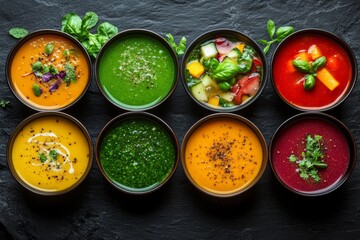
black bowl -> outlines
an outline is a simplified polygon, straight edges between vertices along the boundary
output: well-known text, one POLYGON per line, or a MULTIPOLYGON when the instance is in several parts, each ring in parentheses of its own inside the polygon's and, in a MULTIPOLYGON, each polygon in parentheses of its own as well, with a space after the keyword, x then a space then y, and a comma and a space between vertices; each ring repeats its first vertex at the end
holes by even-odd
MULTIPOLYGON (((30 33, 20 40, 16 44, 9 53, 7 58, 5 72, 9 88, 16 97, 21 102, 28 107, 34 110, 47 112, 60 111, 64 110, 72 106, 82 98, 85 94, 90 85, 91 81, 91 67, 92 67, 90 58, 87 52, 80 42, 69 34, 56 30, 47 29, 43 29, 30 33), (23 45, 27 43, 32 39, 42 37, 40 36, 51 35, 49 34, 59 36, 68 40, 69 41, 80 50, 81 54, 85 56, 86 62, 88 66, 88 78, 86 79, 87 83, 79 96, 72 102, 66 105, 62 106, 51 106, 49 107, 38 105, 33 104, 26 100, 26 95, 19 92, 12 81, 11 66, 18 51, 23 45)), ((53 93, 56 94, 56 91, 53 93)))
POLYGON ((355 140, 347 127, 339 120, 327 114, 319 112, 306 112, 294 116, 282 123, 275 133, 269 145, 269 160, 273 173, 281 184, 287 189, 299 195, 311 197, 324 195, 332 192, 341 186, 349 177, 355 167, 357 155, 357 150, 355 140), (310 176, 306 179, 300 176, 299 166, 289 161, 288 157, 293 154, 299 160, 303 159, 299 152, 304 152, 307 134, 317 134, 323 136, 324 148, 322 148, 325 154, 324 161, 329 166, 324 170, 318 168, 320 181, 316 181, 310 176), (348 154, 343 154, 339 157, 334 157, 335 154, 340 154, 342 150, 348 147, 348 154), (283 169, 288 169, 286 173, 279 171, 280 166, 283 169), (339 161, 346 161, 342 166, 339 161), (330 177, 331 173, 337 177, 330 177), (329 169, 327 174, 325 174, 326 169, 329 169), (325 179, 321 179, 321 176, 325 176, 325 179), (348 155, 348 160, 344 158, 348 155), (325 183, 332 179, 330 183, 325 183), (338 137, 334 137, 336 133, 338 137))
POLYGON ((218 29, 216 30, 210 31, 203 34, 198 37, 190 44, 185 53, 182 59, 181 67, 182 83, 187 93, 192 99, 195 103, 206 109, 216 112, 234 112, 245 108, 252 104, 260 96, 262 92, 265 87, 267 80, 267 64, 265 56, 263 52, 257 43, 251 38, 245 34, 241 32, 229 29, 218 29), (237 105, 230 107, 214 107, 209 104, 200 101, 195 98, 191 92, 188 86, 186 79, 186 72, 187 62, 189 57, 194 49, 205 42, 212 40, 217 37, 225 37, 239 41, 243 42, 253 48, 259 56, 262 63, 262 76, 260 80, 260 84, 259 88, 256 93, 247 100, 239 105, 237 105))
MULTIPOLYGON (((110 103, 119 108, 123 110, 130 111, 143 111, 148 110, 154 108, 158 106, 170 97, 174 90, 177 84, 178 78, 178 62, 176 53, 166 40, 163 37, 156 33, 148 30, 142 29, 129 29, 131 30, 126 30, 119 33, 113 37, 108 41, 105 44, 101 49, 97 57, 95 64, 95 77, 98 87, 103 95, 110 103), (101 85, 99 73, 99 67, 103 58, 105 53, 109 47, 113 46, 117 42, 125 39, 130 37, 144 37, 149 38, 159 43, 164 46, 171 56, 174 66, 174 76, 171 88, 166 94, 154 102, 139 106, 132 105, 128 105, 124 104, 119 101, 114 99, 108 94, 106 89, 101 85)), ((140 72, 145 70, 140 70, 140 72)), ((134 62, 136 61, 134 58, 134 62)), ((133 93, 134 95, 137 93, 133 93)))
MULTIPOLYGON (((358 70, 356 58, 354 53, 350 47, 343 39, 336 35, 328 31, 323 30, 319 29, 303 29, 295 32, 283 40, 277 47, 273 55, 271 62, 271 79, 273 88, 281 99, 288 105, 293 108, 300 111, 326 111, 334 108, 338 106, 345 101, 352 91, 355 85, 357 80, 358 70), (274 61, 276 60, 277 56, 284 46, 288 45, 292 40, 305 35, 318 36, 327 38, 333 41, 341 47, 346 53, 350 60, 352 77, 348 85, 340 97, 336 101, 325 106, 315 107, 304 106, 300 106, 290 102, 283 96, 281 92, 276 85, 274 79, 274 61)), ((315 95, 311 97, 316 97, 315 95)))
MULTIPOLYGON (((118 190, 122 192, 134 195, 141 195, 151 193, 157 190, 163 186, 168 182, 175 172, 178 164, 179 158, 179 149, 178 142, 176 138, 175 134, 172 130, 164 121, 152 114, 144 112, 127 112, 129 113, 124 113, 114 118, 107 123, 103 128, 99 134, 96 144, 95 149, 95 154, 97 163, 102 174, 107 181, 114 187, 118 190), (175 157, 173 165, 171 170, 159 183, 148 186, 142 187, 130 187, 123 184, 119 183, 111 178, 104 168, 101 157, 100 153, 103 141, 105 140, 109 132, 120 124, 130 120, 141 120, 146 121, 162 129, 166 135, 170 138, 171 143, 174 149, 175 157)), ((139 154, 137 157, 140 165, 147 165, 146 168, 148 168, 154 163, 147 160, 143 160, 146 161, 140 164, 140 152, 136 153, 136 149, 135 152, 127 153, 122 152, 121 154, 126 157, 128 157, 132 154, 139 154)), ((140 176, 138 172, 135 172, 133 175, 129 174, 124 174, 134 178, 147 177, 152 174, 146 173, 145 176, 140 176)), ((118 142, 115 144, 126 145, 129 149, 129 147, 133 147, 130 142, 128 145, 127 142, 118 142)), ((139 141, 139 149, 144 147, 143 141, 143 137, 139 141)), ((164 148, 163 146, 152 147, 157 151, 164 148)), ((117 170, 121 167, 116 166, 117 170)), ((123 137, 120 139, 125 141, 123 137)), ((129 134, 125 134, 128 136, 129 134)))

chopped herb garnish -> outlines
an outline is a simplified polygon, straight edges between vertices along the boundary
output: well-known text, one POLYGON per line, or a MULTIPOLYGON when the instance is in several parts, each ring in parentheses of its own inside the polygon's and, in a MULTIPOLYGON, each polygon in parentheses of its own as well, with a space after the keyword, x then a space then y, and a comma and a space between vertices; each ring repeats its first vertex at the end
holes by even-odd
POLYGON ((39 156, 40 161, 43 163, 47 161, 47 158, 45 154, 44 153, 40 153, 39 156))
POLYGON ((50 43, 48 43, 45 47, 45 52, 48 56, 49 55, 53 52, 54 48, 54 44, 50 43))
POLYGON ((49 156, 51 159, 52 160, 56 160, 59 154, 58 153, 56 150, 50 150, 49 155, 49 156))
POLYGON ((34 83, 33 88, 32 88, 35 95, 35 96, 39 97, 43 92, 42 88, 36 83, 34 83))
POLYGON ((32 66, 32 70, 34 71, 38 71, 38 72, 42 71, 43 67, 43 64, 39 61, 37 61, 33 63, 32 66))
POLYGON ((298 167, 297 171, 299 172, 299 176, 307 181, 310 177, 318 183, 321 179, 318 174, 318 169, 327 168, 327 164, 324 161, 324 157, 325 157, 322 146, 323 146, 323 140, 322 136, 314 134, 312 137, 309 133, 306 137, 306 146, 305 151, 301 153, 301 157, 297 157, 293 154, 288 157, 289 161, 296 163, 298 167))
POLYGON ((73 83, 76 79, 75 67, 70 63, 66 63, 64 66, 65 71, 66 75, 64 79, 64 81, 68 86, 72 81, 73 83))

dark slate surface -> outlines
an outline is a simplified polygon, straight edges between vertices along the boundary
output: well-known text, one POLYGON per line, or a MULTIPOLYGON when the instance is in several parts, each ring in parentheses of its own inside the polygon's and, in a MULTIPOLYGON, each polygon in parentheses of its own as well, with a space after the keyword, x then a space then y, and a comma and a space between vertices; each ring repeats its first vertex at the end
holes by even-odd
MULTIPOLYGON (((234 199, 212 199, 201 194, 192 187, 186 178, 180 165, 172 180, 160 192, 144 197, 131 197, 117 192, 106 183, 95 164, 83 185, 72 194, 57 198, 38 199, 24 191, 11 175, 6 164, 6 146, 9 136, 18 123, 34 112, 21 104, 9 91, 5 78, 5 63, 9 50, 17 42, 6 33, 11 27, 20 26, 32 31, 44 28, 60 29, 61 17, 72 10, 82 16, 89 10, 97 12, 101 22, 108 21, 118 26, 120 31, 131 28, 145 28, 164 35, 170 31, 177 39, 185 35, 190 43, 201 33, 218 28, 232 28, 243 32, 255 39, 267 38, 266 23, 270 17, 279 25, 289 24, 298 29, 310 27, 322 28, 339 35, 351 46, 360 62, 360 4, 358 0, 344 1, 290 1, 281 0, 207 1, 203 0, 183 1, 94 1, 0 0, 1 43, 0 52, 0 96, 12 102, 7 110, 0 110, 0 239, 111 239, 130 239, 134 238, 157 239, 307 239, 360 239, 360 174, 358 165, 348 181, 333 194, 319 198, 303 198, 288 192, 276 181, 269 166, 259 183, 244 196, 234 199)), ((289 108, 276 96, 269 81, 262 95, 254 106, 237 113, 251 119, 260 129, 268 142, 279 124, 298 112, 289 108)), ((193 104, 180 83, 173 96, 164 104, 151 112, 161 117, 173 128, 181 142, 185 133, 194 122, 210 113, 193 104)), ((109 105, 101 95, 93 78, 91 87, 81 102, 67 111, 85 124, 95 142, 100 129, 113 117, 122 112, 109 105)), ((353 92, 344 104, 329 113, 343 121, 352 131, 359 145, 360 141, 360 128, 358 122, 360 111, 359 102, 360 88, 358 83, 353 92)), ((270 61, 274 49, 273 47, 266 58, 270 61)))

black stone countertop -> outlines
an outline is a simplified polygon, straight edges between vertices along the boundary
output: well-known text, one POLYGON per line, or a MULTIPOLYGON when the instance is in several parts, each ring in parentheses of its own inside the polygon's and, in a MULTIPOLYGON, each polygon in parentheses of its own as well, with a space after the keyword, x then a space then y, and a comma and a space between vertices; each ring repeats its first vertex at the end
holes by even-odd
MULTIPOLYGON (((82 16, 88 11, 95 11, 99 16, 99 22, 108 21, 122 30, 133 28, 145 28, 161 34, 172 33, 178 41, 181 36, 186 36, 190 44, 201 33, 218 28, 230 28, 241 31, 255 39, 267 38, 266 23, 270 17, 278 25, 293 25, 296 29, 311 28, 321 28, 339 35, 350 45, 360 63, 360 4, 358 0, 342 1, 338 0, 300 1, 271 0, 267 1, 254 0, 232 1, 179 0, 137 1, 94 1, 0 0, 1 43, 0 52, 0 97, 12 102, 6 110, 0 109, 0 239, 123 239, 143 238, 148 239, 288 239, 360 239, 360 165, 356 166, 353 173, 345 184, 332 194, 318 198, 303 198, 288 192, 276 180, 269 166, 258 184, 245 195, 235 199, 212 199, 198 192, 188 181, 180 164, 172 180, 161 191, 142 197, 133 197, 117 192, 105 181, 95 162, 87 179, 75 192, 64 197, 40 199, 28 194, 12 177, 6 162, 6 144, 11 133, 22 120, 34 112, 23 105, 11 93, 5 80, 5 64, 8 53, 17 41, 8 35, 8 30, 13 27, 24 27, 31 31, 42 29, 60 29, 62 16, 69 12, 74 12, 82 16)), ((268 143, 277 127, 286 119, 298 113, 283 103, 275 93, 269 80, 267 86, 255 104, 237 113, 253 121, 263 133, 268 143)), ((162 106, 150 111, 165 120, 174 129, 181 144, 185 133, 193 123, 210 113, 192 102, 179 82, 174 94, 162 106)), ((88 129, 94 143, 100 130, 109 120, 123 112, 111 106, 100 93, 93 77, 91 87, 82 100, 66 112, 80 120, 88 129)), ((357 83, 354 90, 345 103, 328 113, 343 121, 350 129, 358 143, 358 149, 360 144, 359 105, 360 87, 357 83)), ((274 46, 267 55, 269 66, 274 46)))

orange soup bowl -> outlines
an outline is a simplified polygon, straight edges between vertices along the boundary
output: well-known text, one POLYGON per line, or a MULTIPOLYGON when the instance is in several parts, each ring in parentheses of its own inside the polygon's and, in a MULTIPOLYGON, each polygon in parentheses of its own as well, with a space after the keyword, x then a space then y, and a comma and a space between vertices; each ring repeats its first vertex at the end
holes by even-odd
POLYGON ((23 38, 13 47, 8 56, 6 66, 6 76, 9 87, 15 96, 25 105, 37 111, 61 111, 75 104, 86 92, 91 82, 91 62, 88 54, 79 41, 67 34, 56 30, 39 30, 29 34, 23 38))
POLYGON ((201 191, 212 196, 219 197, 231 197, 242 193, 248 190, 256 184, 263 174, 267 164, 268 153, 266 141, 258 128, 251 122, 245 118, 231 113, 216 113, 203 118, 193 125, 186 134, 182 143, 181 156, 183 168, 187 177, 194 186, 201 191))
POLYGON ((10 137, 7 147, 7 160, 9 168, 13 176, 23 187, 31 192, 39 195, 48 196, 60 195, 68 192, 76 188, 86 177, 92 167, 93 151, 92 142, 89 134, 85 127, 77 120, 70 115, 60 112, 41 112, 32 115, 20 123, 16 128, 10 137))

